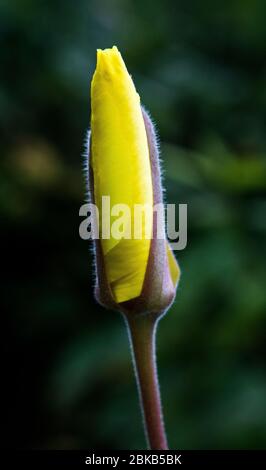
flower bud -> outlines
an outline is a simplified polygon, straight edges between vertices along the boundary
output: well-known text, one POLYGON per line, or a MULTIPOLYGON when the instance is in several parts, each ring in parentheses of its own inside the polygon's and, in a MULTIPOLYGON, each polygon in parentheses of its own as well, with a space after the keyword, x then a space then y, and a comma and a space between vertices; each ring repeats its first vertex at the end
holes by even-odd
POLYGON ((180 273, 178 265, 168 243, 163 228, 163 235, 158 238, 157 213, 152 208, 163 201, 157 141, 153 125, 147 113, 141 106, 139 97, 121 56, 117 48, 97 50, 97 64, 91 86, 91 131, 89 147, 89 192, 93 203, 99 208, 99 239, 95 240, 96 278, 95 296, 99 303, 109 308, 115 309, 127 314, 133 314, 153 312, 159 315, 170 306, 174 298, 180 273), (111 229, 109 238, 104 236, 106 219, 102 206, 102 196, 110 196, 110 210, 118 203, 129 208, 124 218, 124 225, 131 230, 131 236, 117 239, 111 229), (140 226, 140 235, 136 238, 132 232, 135 222, 134 217, 136 204, 152 209, 145 211, 145 217, 140 226))

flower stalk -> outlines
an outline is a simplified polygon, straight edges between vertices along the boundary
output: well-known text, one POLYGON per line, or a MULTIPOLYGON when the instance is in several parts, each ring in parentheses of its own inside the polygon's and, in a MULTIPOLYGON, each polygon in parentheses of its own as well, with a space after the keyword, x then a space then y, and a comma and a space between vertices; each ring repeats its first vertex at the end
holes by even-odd
POLYGON ((156 334, 158 317, 151 313, 142 315, 131 315, 125 316, 131 348, 132 356, 139 395, 140 404, 143 417, 144 426, 148 448, 155 450, 167 450, 168 446, 164 426, 162 409, 160 393, 157 372, 156 355, 156 334))

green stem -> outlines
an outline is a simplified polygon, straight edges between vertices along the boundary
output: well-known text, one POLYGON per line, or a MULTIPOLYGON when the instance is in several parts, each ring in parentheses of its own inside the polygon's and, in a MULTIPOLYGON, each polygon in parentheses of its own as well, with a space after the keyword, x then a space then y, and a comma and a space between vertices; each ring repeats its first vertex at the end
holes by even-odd
POLYGON ((155 450, 167 450, 168 448, 164 427, 159 386, 157 375, 155 348, 155 341, 157 321, 156 317, 152 314, 146 314, 144 315, 128 315, 126 319, 131 347, 135 373, 139 394, 140 403, 142 411, 146 437, 149 448, 155 450))

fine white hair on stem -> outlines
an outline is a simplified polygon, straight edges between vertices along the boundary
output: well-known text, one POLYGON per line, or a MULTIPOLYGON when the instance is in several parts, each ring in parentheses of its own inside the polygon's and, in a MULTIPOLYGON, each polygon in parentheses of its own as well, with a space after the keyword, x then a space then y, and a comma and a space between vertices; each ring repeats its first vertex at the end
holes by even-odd
POLYGON ((90 129, 88 129, 84 138, 83 146, 83 150, 81 155, 82 157, 82 171, 84 176, 85 182, 85 201, 87 202, 91 202, 91 197, 89 183, 89 169, 90 149, 90 143, 91 133, 90 129))
MULTIPOLYGON (((87 203, 92 202, 92 197, 90 185, 89 171, 90 151, 91 130, 88 129, 84 138, 83 146, 83 150, 81 154, 82 160, 82 170, 85 182, 85 202, 87 203)), ((89 250, 92 255, 93 263, 93 267, 92 271, 94 274, 94 285, 98 284, 97 283, 97 267, 96 258, 95 243, 89 243, 89 250)))
POLYGON ((165 172, 162 164, 161 151, 160 139, 159 134, 156 123, 152 117, 150 112, 145 106, 141 105, 141 108, 148 118, 151 124, 152 128, 154 134, 155 142, 154 142, 157 153, 157 155, 159 170, 161 186, 162 196, 164 200, 165 197, 165 188, 164 186, 165 172))

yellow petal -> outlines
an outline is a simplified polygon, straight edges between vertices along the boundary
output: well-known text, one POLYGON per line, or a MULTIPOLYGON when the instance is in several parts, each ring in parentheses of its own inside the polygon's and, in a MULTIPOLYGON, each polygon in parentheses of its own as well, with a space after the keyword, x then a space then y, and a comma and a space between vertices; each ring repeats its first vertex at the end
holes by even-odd
MULTIPOLYGON (((94 194, 95 202, 99 209, 100 221, 99 220, 100 238, 102 233, 101 212, 102 196, 110 196, 111 209, 115 204, 127 204, 131 211, 127 225, 133 225, 132 221, 135 203, 153 205, 152 181, 147 138, 138 95, 118 49, 114 46, 112 49, 98 50, 96 70, 93 77, 91 89, 91 105, 92 109, 91 128, 91 161, 94 177, 94 194)), ((144 232, 152 234, 152 213, 145 220, 146 225, 143 229, 143 237, 138 240, 114 239, 111 234, 110 239, 101 239, 107 278, 110 284, 116 302, 126 301, 140 295, 144 281, 150 246, 150 239, 144 239, 144 232)))
POLYGON ((175 257, 170 246, 168 242, 167 243, 167 248, 168 264, 171 277, 174 287, 176 287, 178 283, 180 276, 180 269, 175 257))

